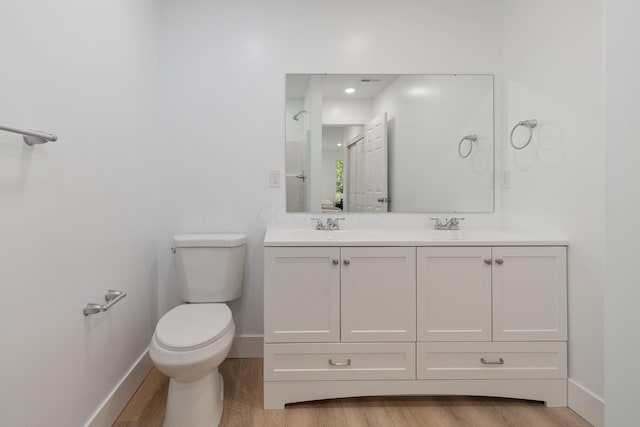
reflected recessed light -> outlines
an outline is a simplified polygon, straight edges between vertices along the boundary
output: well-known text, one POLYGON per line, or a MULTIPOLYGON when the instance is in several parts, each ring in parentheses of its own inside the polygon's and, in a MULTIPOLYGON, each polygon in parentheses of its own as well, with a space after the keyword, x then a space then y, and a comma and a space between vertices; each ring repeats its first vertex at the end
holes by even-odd
POLYGON ((337 143, 336 145, 339 147, 343 146, 342 145, 342 143, 337 143))
POLYGON ((346 88, 344 91, 349 94, 351 94, 355 92, 356 91, 355 88, 346 88))
POLYGON ((433 94, 433 89, 429 87, 425 87, 424 86, 420 87, 415 87, 409 88, 407 92, 409 96, 416 97, 421 97, 428 96, 433 94))

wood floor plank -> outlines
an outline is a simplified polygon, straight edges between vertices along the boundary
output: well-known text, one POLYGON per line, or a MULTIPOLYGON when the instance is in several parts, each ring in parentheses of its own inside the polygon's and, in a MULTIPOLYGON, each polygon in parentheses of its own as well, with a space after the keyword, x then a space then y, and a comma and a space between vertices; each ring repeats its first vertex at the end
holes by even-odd
MULTIPOLYGON (((263 359, 228 359, 219 367, 224 379, 224 408, 220 426, 241 427, 392 427, 423 426, 438 427, 589 427, 589 423, 567 408, 547 408, 542 403, 510 399, 455 396, 366 397, 337 399, 291 404, 284 410, 263 410, 263 359)), ((168 386, 168 379, 154 367, 114 424, 115 427, 161 427, 164 416, 168 386)))

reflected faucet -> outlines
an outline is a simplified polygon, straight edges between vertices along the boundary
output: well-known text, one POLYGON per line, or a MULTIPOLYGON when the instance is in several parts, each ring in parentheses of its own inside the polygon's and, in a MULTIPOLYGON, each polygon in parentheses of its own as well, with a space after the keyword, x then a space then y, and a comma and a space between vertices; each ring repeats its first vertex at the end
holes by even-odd
POLYGON ((459 221, 466 219, 463 217, 459 218, 453 217, 449 219, 445 218, 443 223, 440 218, 429 218, 432 220, 436 221, 434 227, 435 230, 459 230, 459 221))

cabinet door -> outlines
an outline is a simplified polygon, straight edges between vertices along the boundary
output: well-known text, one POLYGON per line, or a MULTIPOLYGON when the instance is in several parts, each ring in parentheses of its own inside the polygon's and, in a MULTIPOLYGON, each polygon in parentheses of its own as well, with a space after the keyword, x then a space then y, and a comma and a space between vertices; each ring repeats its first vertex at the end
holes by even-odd
POLYGON ((491 320, 491 247, 419 247, 417 251, 417 341, 490 341, 492 337, 491 320))
POLYGON ((567 298, 566 247, 494 247, 493 252, 493 341, 562 341, 567 339, 567 298))
POLYGON ((271 247, 265 248, 264 307, 265 342, 338 342, 340 338, 340 267, 339 263, 340 253, 339 248, 326 247, 310 248, 280 248, 271 247))
POLYGON ((408 341, 415 341, 415 247, 381 247, 353 248, 342 248, 341 303, 341 337, 343 342, 408 341))

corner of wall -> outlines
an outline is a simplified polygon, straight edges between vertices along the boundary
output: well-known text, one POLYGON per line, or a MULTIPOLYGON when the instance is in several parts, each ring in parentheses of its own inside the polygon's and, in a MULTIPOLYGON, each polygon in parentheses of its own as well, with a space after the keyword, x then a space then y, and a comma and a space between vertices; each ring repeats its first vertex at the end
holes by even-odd
POLYGON ((228 358, 259 358, 263 357, 263 351, 264 337, 261 335, 242 335, 238 336, 235 336, 228 358))
POLYGON ((568 407, 590 423, 597 427, 603 427, 605 424, 604 419, 605 405, 605 401, 578 383, 571 379, 568 379, 568 407))
POLYGON ((100 406, 85 425, 85 427, 107 427, 112 426, 115 421, 152 368, 153 364, 149 356, 148 349, 145 350, 108 396, 105 399, 100 406))

